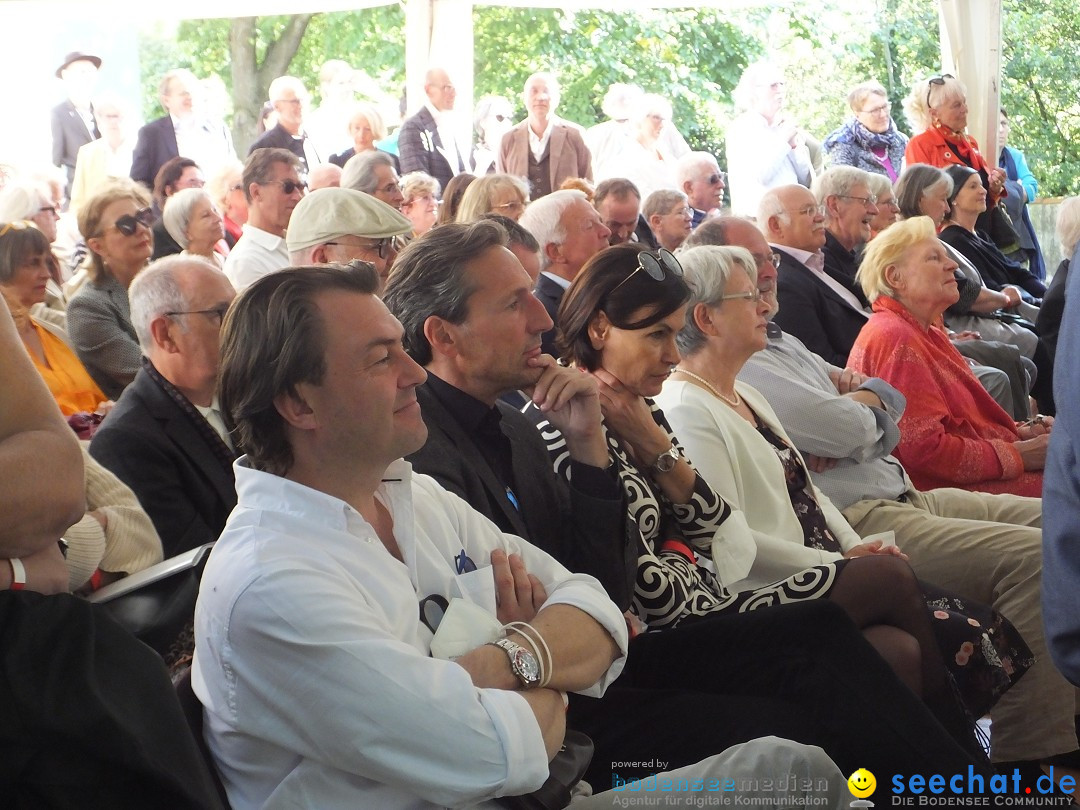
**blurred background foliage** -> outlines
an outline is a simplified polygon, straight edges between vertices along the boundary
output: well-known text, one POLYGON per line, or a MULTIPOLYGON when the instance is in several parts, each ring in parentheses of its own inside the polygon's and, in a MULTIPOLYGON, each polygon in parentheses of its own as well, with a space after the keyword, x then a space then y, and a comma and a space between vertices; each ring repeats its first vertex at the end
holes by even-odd
MULTIPOLYGON (((564 89, 560 115, 587 127, 604 119, 599 106, 609 83, 633 82, 672 100, 675 124, 693 147, 717 154, 724 166, 723 133, 734 113, 730 95, 744 67, 767 55, 787 71, 788 113, 821 140, 850 114, 844 101, 850 86, 874 77, 888 88, 898 126, 908 131, 900 103, 914 80, 938 70, 938 20, 935 0, 822 0, 796 10, 781 1, 735 12, 712 9, 647 10, 635 13, 481 6, 475 8, 475 98, 490 93, 507 96, 523 117, 520 93, 526 77, 537 69, 559 74, 564 89)), ((1041 185, 1041 197, 1080 193, 1080 75, 1074 64, 1080 26, 1074 0, 1004 1, 1002 102, 1012 118, 1011 144, 1024 151, 1041 185)), ((169 67, 188 67, 199 77, 218 76, 227 92, 238 149, 254 138, 250 115, 262 104, 270 77, 257 72, 269 44, 280 40, 290 20, 284 17, 260 17, 242 31, 254 32, 256 65, 232 65, 229 39, 240 31, 237 20, 193 20, 169 30, 162 26, 144 30, 140 39, 144 118, 162 115, 157 99, 157 79, 169 67)), ((404 11, 400 4, 356 11, 311 15, 287 70, 305 81, 318 102, 318 69, 326 59, 343 59, 368 76, 361 94, 394 110, 404 87, 404 11)))

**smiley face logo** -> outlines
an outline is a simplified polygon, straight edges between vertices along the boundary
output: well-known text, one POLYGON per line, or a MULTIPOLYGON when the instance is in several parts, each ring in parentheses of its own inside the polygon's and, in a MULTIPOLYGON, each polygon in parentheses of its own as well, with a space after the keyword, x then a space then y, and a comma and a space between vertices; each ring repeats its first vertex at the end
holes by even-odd
POLYGON ((848 780, 848 787, 852 795, 858 798, 866 798, 872 795, 876 788, 876 779, 872 773, 863 767, 851 774, 848 780))

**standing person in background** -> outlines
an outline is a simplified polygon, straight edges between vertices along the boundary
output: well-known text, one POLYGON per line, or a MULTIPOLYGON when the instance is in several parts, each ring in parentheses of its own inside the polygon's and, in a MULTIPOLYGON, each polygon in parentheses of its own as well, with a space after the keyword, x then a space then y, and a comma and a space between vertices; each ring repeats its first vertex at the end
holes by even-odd
POLYGON ((426 72, 424 89, 428 99, 421 109, 402 123, 398 140, 401 173, 406 174, 415 171, 423 171, 437 180, 441 188, 445 188, 453 176, 466 170, 465 155, 455 139, 453 111, 456 97, 456 90, 447 72, 440 68, 432 68, 426 72))
POLYGON ((92 98, 102 60, 96 56, 76 51, 67 55, 54 75, 63 82, 66 99, 51 111, 52 150, 53 165, 64 169, 66 174, 65 197, 69 196, 73 180, 78 152, 82 146, 101 137, 96 118, 92 98))
POLYGON ((850 91, 847 100, 854 116, 826 138, 823 145, 833 165, 849 165, 873 173, 887 176, 890 182, 895 182, 901 170, 908 138, 898 130, 891 116, 891 106, 885 89, 878 81, 870 80, 858 85, 850 91))
POLYGON ((776 66, 766 62, 759 62, 749 66, 744 72, 735 90, 736 105, 745 111, 730 124, 727 133, 727 152, 729 172, 729 183, 733 214, 755 217, 762 194, 770 188, 797 183, 809 188, 814 172, 808 135, 784 110, 786 81, 783 72, 776 66))
POLYGON ((125 103, 115 94, 97 97, 95 104, 95 118, 101 133, 101 138, 90 141, 79 148, 75 163, 69 198, 69 211, 76 215, 79 207, 107 178, 128 177, 130 172, 134 146, 133 130, 129 128, 129 115, 125 103))
POLYGON ((558 189, 567 178, 580 177, 592 181, 591 154, 585 144, 579 127, 563 120, 555 114, 561 97, 558 79, 551 73, 535 73, 526 80, 523 94, 524 104, 528 113, 526 120, 518 124, 503 137, 498 162, 498 171, 528 178, 533 201, 558 189))
POLYGON ((474 116, 474 128, 477 138, 471 160, 474 174, 479 175, 495 172, 499 149, 503 136, 513 127, 513 110, 509 101, 501 96, 484 96, 476 105, 474 116))
POLYGON ((300 174, 306 174, 310 168, 321 162, 319 154, 305 129, 305 111, 310 102, 310 95, 300 80, 291 76, 281 76, 271 82, 268 92, 269 99, 277 114, 277 123, 273 128, 269 129, 253 143, 249 149, 249 155, 259 148, 284 148, 296 155, 301 165, 300 174))
POLYGON ((319 155, 328 156, 340 151, 348 142, 349 123, 355 100, 354 77, 356 72, 347 61, 332 59, 324 62, 319 71, 319 84, 320 104, 306 116, 306 129, 319 155))
POLYGON ((1009 256, 1015 260, 1028 263, 1029 270, 1039 279, 1046 281, 1046 268, 1041 249, 1027 206, 1038 196, 1038 181, 1029 168, 1023 153, 1007 144, 1010 128, 1009 116, 1005 109, 1000 108, 998 143, 1001 150, 997 165, 1006 172, 1005 188, 1008 194, 1003 201, 1019 237, 1019 255, 1009 256))

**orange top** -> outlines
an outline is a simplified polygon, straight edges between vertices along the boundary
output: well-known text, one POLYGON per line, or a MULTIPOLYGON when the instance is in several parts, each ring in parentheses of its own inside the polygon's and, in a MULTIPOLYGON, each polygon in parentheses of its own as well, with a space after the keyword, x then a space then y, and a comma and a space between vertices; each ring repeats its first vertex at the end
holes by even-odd
POLYGON ((53 333, 32 321, 33 327, 37 332, 43 346, 47 365, 42 365, 37 357, 30 353, 35 366, 45 381, 64 415, 68 416, 81 411, 94 412, 99 404, 109 399, 94 382, 71 348, 53 333))

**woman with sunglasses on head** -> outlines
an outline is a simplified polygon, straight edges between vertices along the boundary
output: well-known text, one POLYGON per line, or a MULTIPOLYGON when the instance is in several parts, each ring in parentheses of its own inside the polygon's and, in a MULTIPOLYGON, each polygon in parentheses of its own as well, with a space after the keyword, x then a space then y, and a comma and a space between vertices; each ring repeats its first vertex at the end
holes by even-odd
MULTIPOLYGON (((732 508, 693 467, 660 409, 653 402, 680 359, 674 338, 683 327, 691 293, 677 261, 668 251, 640 252, 633 246, 615 246, 595 255, 583 268, 560 305, 558 342, 564 357, 595 378, 599 389, 609 454, 623 484, 631 520, 638 526, 641 542, 632 612, 652 630, 671 630, 724 613, 743 613, 759 607, 824 597, 842 606, 865 636, 958 739, 970 744, 971 732, 953 698, 918 582, 894 550, 851 543, 850 556, 872 559, 847 561, 839 555, 817 554, 818 565, 790 566, 784 574, 760 582, 761 587, 732 593, 725 584, 746 580, 762 552, 741 511, 732 508), (699 554, 711 560, 711 568, 699 563, 699 554)), ((526 409, 546 440, 556 472, 570 474, 563 439, 531 403, 526 409)), ((744 276, 744 289, 732 294, 731 305, 756 310, 757 291, 744 276)), ((823 522, 813 531, 828 532, 823 522)))
POLYGON ((904 100, 904 110, 913 128, 919 132, 909 141, 905 151, 905 161, 907 165, 923 163, 942 168, 952 165, 964 165, 976 171, 988 196, 988 208, 980 218, 980 228, 994 236, 995 244, 1018 240, 1005 215, 1004 221, 991 213, 1006 194, 1005 185, 1007 177, 1003 169, 990 166, 981 153, 977 141, 966 132, 968 113, 965 86, 951 74, 943 74, 916 81, 911 92, 904 100))
POLYGON ((152 226, 154 219, 147 193, 132 181, 116 180, 104 186, 83 205, 78 218, 79 229, 88 247, 87 281, 67 305, 68 333, 79 358, 101 390, 112 399, 117 399, 139 370, 141 353, 131 321, 127 290, 135 276, 147 265, 152 252, 152 226))

